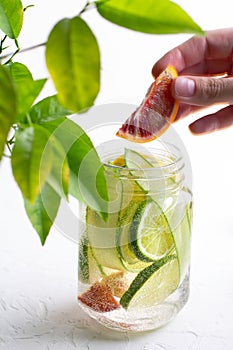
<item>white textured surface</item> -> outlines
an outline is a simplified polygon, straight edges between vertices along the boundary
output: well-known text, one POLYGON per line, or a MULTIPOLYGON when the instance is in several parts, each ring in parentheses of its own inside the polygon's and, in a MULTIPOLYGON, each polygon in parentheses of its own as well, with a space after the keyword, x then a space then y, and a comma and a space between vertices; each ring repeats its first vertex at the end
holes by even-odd
MULTIPOLYGON (((187 146, 193 166, 195 208, 193 238, 191 280, 191 295, 187 305, 175 320, 160 330, 136 335, 108 331, 91 320, 78 308, 76 301, 76 288, 77 246, 53 229, 46 245, 42 248, 25 215, 21 196, 15 184, 7 160, 0 168, 0 337, 0 350, 73 350, 109 350, 231 350, 233 346, 233 223, 232 208, 233 188, 232 184, 233 172, 232 160, 233 140, 233 129, 200 138, 191 136, 186 127, 188 121, 182 121, 175 126, 187 146)), ((86 17, 96 30, 103 52, 103 80, 99 103, 112 101, 135 103, 139 102, 150 80, 150 70, 153 62, 169 49, 187 38, 187 36, 152 36, 142 35, 114 27, 91 13, 86 17)), ((70 16, 76 12, 76 1, 69 0, 50 3, 40 0, 32 1, 38 7, 28 12, 26 25, 32 28, 25 32, 23 46, 44 41, 49 29, 56 21, 64 16, 70 16), (41 17, 45 21, 42 29, 39 23, 41 17), (52 10, 52 3, 57 7, 52 10)), ((190 0, 178 2, 205 28, 231 26, 230 1, 213 2, 209 0, 200 5, 190 0)), ((27 63, 33 67, 35 76, 44 76, 44 67, 37 58, 41 56, 33 52, 27 63)))

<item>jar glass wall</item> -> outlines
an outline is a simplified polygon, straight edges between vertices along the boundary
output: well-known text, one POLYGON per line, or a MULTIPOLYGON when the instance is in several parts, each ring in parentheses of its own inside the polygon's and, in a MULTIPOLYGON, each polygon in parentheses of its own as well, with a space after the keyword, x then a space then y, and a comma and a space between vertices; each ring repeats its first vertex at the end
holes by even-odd
POLYGON ((106 144, 98 151, 104 164, 109 197, 108 210, 108 219, 104 218, 92 208, 80 204, 80 228, 78 268, 78 301, 83 310, 100 323, 110 328, 131 331, 144 331, 160 327, 174 318, 187 302, 189 294, 189 280, 192 210, 192 196, 191 189, 187 182, 185 162, 181 153, 174 145, 168 144, 158 147, 138 149, 133 146, 112 146, 110 141, 109 148, 106 144))

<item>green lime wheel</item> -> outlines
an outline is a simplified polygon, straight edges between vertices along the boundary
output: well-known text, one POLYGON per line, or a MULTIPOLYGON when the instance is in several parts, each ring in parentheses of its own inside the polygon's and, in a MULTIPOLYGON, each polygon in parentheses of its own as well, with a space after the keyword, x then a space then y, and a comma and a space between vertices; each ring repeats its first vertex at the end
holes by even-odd
POLYGON ((137 258, 143 261, 150 262, 160 259, 165 256, 171 251, 174 246, 174 242, 172 233, 166 216, 158 204, 153 200, 149 199, 140 203, 136 211, 130 226, 130 242, 131 247, 137 258))
POLYGON ((171 255, 163 258, 153 263, 140 272, 132 282, 127 291, 123 295, 120 300, 120 304, 126 309, 131 308, 140 308, 151 307, 159 304, 163 302, 171 293, 175 291, 179 284, 179 268, 178 261, 175 255, 171 255))

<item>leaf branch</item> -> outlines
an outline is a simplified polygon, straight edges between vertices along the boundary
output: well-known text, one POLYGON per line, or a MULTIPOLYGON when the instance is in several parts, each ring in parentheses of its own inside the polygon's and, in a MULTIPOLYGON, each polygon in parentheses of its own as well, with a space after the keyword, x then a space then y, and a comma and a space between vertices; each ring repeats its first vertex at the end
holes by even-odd
POLYGON ((89 10, 90 10, 96 7, 95 2, 90 2, 88 1, 81 11, 78 13, 78 16, 82 16, 81 15, 89 10))
POLYGON ((46 46, 46 42, 45 42, 38 44, 22 49, 19 48, 15 51, 1 56, 1 59, 5 59, 9 58, 7 62, 5 64, 13 58, 16 54, 21 53, 27 52, 41 47, 46 46))

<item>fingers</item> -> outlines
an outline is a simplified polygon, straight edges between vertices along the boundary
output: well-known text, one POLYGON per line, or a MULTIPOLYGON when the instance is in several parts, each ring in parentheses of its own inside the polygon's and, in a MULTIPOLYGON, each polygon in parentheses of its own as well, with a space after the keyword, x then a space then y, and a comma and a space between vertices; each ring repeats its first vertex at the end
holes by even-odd
POLYGON ((176 116, 175 121, 176 121, 185 117, 193 114, 205 108, 206 107, 200 106, 196 106, 185 104, 180 103, 179 106, 178 112, 176 116))
POLYGON ((169 64, 173 65, 177 70, 179 74, 182 72, 188 72, 188 74, 214 74, 223 72, 227 72, 230 74, 232 70, 233 33, 233 28, 228 28, 224 29, 207 31, 205 36, 201 37, 195 36, 173 49, 163 56, 159 61, 155 63, 152 69, 152 73, 154 77, 157 77, 165 67, 169 64))
POLYGON ((233 104, 233 77, 215 78, 217 77, 207 77, 185 76, 179 76, 174 82, 172 87, 172 91, 174 98, 186 104, 194 105, 199 106, 209 106, 216 103, 224 103, 233 104))
MULTIPOLYGON (((204 37, 194 37, 166 53, 160 60, 155 63, 152 69, 152 75, 156 78, 169 64, 175 67, 179 75, 184 69, 189 68, 198 64, 203 60, 204 52, 205 52, 206 40, 204 37)), ((189 69, 190 75, 191 73, 189 69)))
POLYGON ((225 128, 233 125, 233 61, 232 57, 233 47, 233 28, 208 31, 204 37, 195 36, 170 51, 162 57, 159 61, 155 63, 152 69, 152 73, 155 78, 170 64, 175 67, 179 75, 172 84, 172 93, 175 99, 180 100, 180 107, 177 115, 176 120, 203 108, 218 103, 225 103, 231 105, 213 114, 204 117, 196 121, 190 125, 191 132, 195 134, 202 134, 225 128), (218 77, 213 75, 219 75, 218 77))
POLYGON ((233 125, 233 106, 229 106, 213 114, 208 115, 197 120, 196 121, 189 125, 190 130, 192 133, 197 135, 211 133, 211 132, 219 130, 224 129, 233 125))

